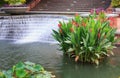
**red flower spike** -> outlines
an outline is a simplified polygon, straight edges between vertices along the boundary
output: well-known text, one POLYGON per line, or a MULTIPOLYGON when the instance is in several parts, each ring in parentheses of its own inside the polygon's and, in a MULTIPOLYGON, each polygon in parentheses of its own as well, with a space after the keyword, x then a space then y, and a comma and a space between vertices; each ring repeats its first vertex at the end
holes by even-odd
POLYGON ((106 35, 104 35, 104 40, 106 37, 106 35))
POLYGON ((98 15, 100 13, 99 10, 96 10, 96 14, 98 15))
POLYGON ((79 16, 79 14, 77 13, 75 13, 75 16, 79 16))
POLYGON ((90 29, 90 32, 92 32, 92 29, 90 29))
POLYGON ((82 22, 82 26, 86 27, 86 23, 82 22))
POLYGON ((93 14, 94 12, 93 8, 92 10, 91 8, 90 13, 93 14))
POLYGON ((60 29, 59 32, 62 33, 62 29, 60 29))
POLYGON ((74 32, 74 29, 72 28, 69 29, 71 30, 69 31, 74 32))
POLYGON ((75 26, 77 26, 77 23, 74 21, 72 21, 72 24, 75 26))
POLYGON ((100 33, 98 33, 98 38, 100 38, 100 33))
POLYGON ((59 29, 62 25, 60 24, 58 24, 59 29))
POLYGON ((108 19, 110 22, 110 26, 113 27, 114 25, 114 21, 116 20, 112 17, 109 17, 108 19))
POLYGON ((112 21, 110 21, 110 26, 113 27, 114 26, 114 22, 112 21))
POLYGON ((75 58, 75 62, 77 62, 79 60, 79 56, 76 56, 75 58))

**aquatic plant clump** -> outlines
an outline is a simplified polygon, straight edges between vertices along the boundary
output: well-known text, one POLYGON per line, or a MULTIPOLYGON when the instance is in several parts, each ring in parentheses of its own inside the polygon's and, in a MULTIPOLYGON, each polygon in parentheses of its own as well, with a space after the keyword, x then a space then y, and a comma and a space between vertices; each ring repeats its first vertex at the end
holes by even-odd
POLYGON ((55 76, 50 73, 51 72, 45 71, 45 70, 41 65, 30 62, 26 62, 22 63, 24 62, 19 62, 19 63, 13 66, 10 70, 4 71, 0 71, 0 78, 54 78, 55 76))
POLYGON ((86 18, 80 17, 77 13, 74 18, 69 20, 69 22, 59 22, 58 27, 59 25, 59 29, 57 30, 53 30, 53 37, 59 42, 60 50, 61 50, 70 57, 74 57, 76 62, 79 61, 83 62, 87 62, 94 63, 98 65, 100 60, 104 58, 106 56, 108 56, 114 52, 110 51, 115 47, 114 44, 117 40, 117 38, 115 38, 115 35, 116 29, 111 26, 109 21, 106 17, 103 11, 102 11, 98 13, 99 14, 94 13, 90 15, 86 18))

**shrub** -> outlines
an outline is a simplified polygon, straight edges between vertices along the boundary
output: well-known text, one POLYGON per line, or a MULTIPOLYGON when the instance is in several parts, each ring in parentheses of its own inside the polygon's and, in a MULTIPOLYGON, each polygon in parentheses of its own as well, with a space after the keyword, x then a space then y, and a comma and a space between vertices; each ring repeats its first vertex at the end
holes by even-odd
POLYGON ((5 1, 4 0, 0 0, 0 7, 4 5, 5 3, 5 1))
POLYGON ((77 15, 72 19, 67 22, 59 22, 58 27, 59 25, 59 29, 57 30, 53 30, 53 37, 59 42, 60 50, 61 50, 70 57, 74 57, 75 59, 75 61, 89 62, 99 64, 99 62, 103 57, 108 56, 110 55, 108 54, 113 54, 113 52, 111 51, 114 47, 114 43, 118 40, 115 38, 115 35, 116 29, 112 28, 109 23, 109 22, 105 16, 104 11, 103 13, 102 11, 98 13, 98 15, 95 13, 91 14, 88 18, 83 18, 78 15, 77 15))
POLYGON ((53 74, 52 76, 51 73, 44 70, 44 69, 41 65, 35 64, 31 62, 26 62, 22 63, 24 62, 19 62, 19 63, 13 66, 12 69, 11 69, 7 71, 0 71, 0 78, 53 78, 53 74))
POLYGON ((5 1, 10 5, 21 5, 25 3, 27 1, 25 0, 3 0, 5 1))
POLYGON ((112 0, 111 3, 112 6, 115 7, 120 7, 120 0, 112 0))

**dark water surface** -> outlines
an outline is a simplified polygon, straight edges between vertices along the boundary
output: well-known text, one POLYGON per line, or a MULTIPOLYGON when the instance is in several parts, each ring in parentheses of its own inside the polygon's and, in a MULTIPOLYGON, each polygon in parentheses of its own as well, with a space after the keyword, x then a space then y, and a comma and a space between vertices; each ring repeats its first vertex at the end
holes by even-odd
POLYGON ((103 62, 98 66, 91 64, 76 63, 68 58, 63 56, 62 53, 57 50, 58 48, 58 46, 52 44, 46 43, 34 42, 34 43, 16 44, 11 41, 7 41, 3 40, 4 41, 0 41, 0 68, 3 69, 9 69, 13 65, 19 62, 20 61, 29 61, 43 65, 47 70, 52 71, 55 75, 56 73, 57 78, 119 78, 120 76, 120 55, 119 50, 120 52, 120 48, 119 46, 116 50, 115 48, 114 51, 115 55, 105 59, 104 62, 103 62))

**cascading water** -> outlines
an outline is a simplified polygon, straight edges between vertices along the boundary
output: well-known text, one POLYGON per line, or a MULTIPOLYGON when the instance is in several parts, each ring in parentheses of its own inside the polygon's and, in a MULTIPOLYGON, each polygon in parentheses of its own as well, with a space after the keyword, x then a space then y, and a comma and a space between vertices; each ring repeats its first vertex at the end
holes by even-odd
POLYGON ((56 29, 58 28, 57 25, 59 21, 64 21, 62 20, 67 21, 68 19, 68 17, 64 16, 56 15, 52 16, 54 15, 20 15, 16 16, 0 16, 0 39, 3 40, 15 40, 15 42, 19 43, 34 42, 38 41, 43 42, 50 42, 55 40, 52 37, 51 32, 52 34, 52 29, 56 29))

